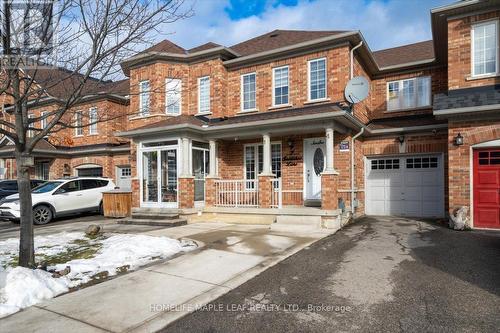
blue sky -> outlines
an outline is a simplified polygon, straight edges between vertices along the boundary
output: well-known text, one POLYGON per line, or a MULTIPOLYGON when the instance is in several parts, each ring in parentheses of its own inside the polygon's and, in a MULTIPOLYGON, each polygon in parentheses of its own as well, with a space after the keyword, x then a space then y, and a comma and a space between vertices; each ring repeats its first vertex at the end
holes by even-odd
POLYGON ((211 41, 228 46, 276 29, 331 30, 360 30, 366 39, 371 49, 375 50, 407 44, 432 38, 430 24, 430 9, 451 3, 454 0, 185 0, 187 5, 193 5, 194 16, 162 27, 164 35, 158 37, 158 41, 167 38, 185 48, 190 48, 211 41))

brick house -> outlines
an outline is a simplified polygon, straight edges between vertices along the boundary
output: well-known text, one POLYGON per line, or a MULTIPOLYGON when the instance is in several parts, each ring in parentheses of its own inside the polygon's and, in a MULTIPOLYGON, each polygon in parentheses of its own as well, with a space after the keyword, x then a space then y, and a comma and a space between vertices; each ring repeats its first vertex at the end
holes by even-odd
POLYGON ((134 207, 146 210, 177 210, 184 213, 200 211, 283 214, 305 206, 325 217, 337 216, 343 211, 359 214, 392 215, 442 218, 462 206, 469 207, 473 228, 500 228, 500 68, 499 43, 500 0, 458 1, 430 12, 433 40, 372 52, 360 31, 302 31, 276 30, 229 47, 209 42, 189 50, 165 40, 124 61, 121 68, 129 79, 128 118, 113 140, 131 140, 129 160, 134 207), (346 84, 355 76, 363 76, 370 84, 367 98, 351 106, 344 95, 346 84))

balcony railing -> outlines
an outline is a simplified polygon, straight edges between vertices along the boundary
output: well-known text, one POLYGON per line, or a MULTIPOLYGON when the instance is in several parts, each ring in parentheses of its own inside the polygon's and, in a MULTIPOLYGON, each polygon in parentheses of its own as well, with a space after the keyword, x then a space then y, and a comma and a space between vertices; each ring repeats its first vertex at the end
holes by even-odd
POLYGON ((274 178, 276 179, 271 179, 272 190, 271 199, 271 208, 282 208, 282 185, 281 178, 274 178))

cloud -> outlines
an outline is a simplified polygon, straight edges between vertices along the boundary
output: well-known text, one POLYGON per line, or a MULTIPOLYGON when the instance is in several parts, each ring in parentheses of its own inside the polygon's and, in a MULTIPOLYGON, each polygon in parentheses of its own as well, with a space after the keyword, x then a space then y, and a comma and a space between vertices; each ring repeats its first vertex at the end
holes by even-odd
POLYGON ((299 0, 295 6, 277 5, 275 1, 269 0, 263 11, 255 15, 233 20, 229 17, 227 10, 230 6, 229 0, 187 0, 187 5, 192 4, 194 9, 194 16, 187 19, 170 24, 161 29, 166 35, 159 37, 157 41, 167 38, 185 48, 193 47, 211 41, 228 46, 270 31, 277 29, 338 30, 360 30, 365 37, 372 50, 382 49, 424 40, 432 38, 430 24, 430 9, 450 2, 450 0, 392 0, 380 1, 358 0, 299 0))

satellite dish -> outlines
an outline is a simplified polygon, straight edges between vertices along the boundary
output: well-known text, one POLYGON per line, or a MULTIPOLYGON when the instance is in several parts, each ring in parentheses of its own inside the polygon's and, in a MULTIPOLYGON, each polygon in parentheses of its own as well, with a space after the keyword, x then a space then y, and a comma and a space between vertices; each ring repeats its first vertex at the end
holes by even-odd
POLYGON ((358 103, 364 100, 368 96, 369 92, 369 83, 366 77, 358 76, 351 79, 347 84, 345 90, 345 97, 348 102, 352 104, 358 103))

